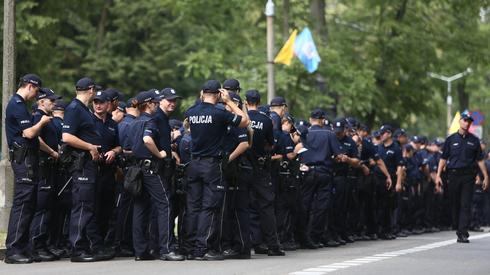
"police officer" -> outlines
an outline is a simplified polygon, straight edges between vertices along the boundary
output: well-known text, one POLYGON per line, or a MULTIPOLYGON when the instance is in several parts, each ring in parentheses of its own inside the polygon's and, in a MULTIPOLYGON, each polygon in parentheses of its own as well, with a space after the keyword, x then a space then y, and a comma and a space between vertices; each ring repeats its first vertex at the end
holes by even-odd
POLYGON ((281 121, 282 133, 282 159, 279 164, 277 184, 276 187, 276 198, 275 202, 278 233, 283 250, 296 250, 296 242, 294 238, 295 228, 297 221, 297 204, 299 200, 298 191, 298 181, 299 163, 297 160, 297 155, 294 151, 294 148, 299 139, 293 140, 293 136, 296 132, 294 125, 294 118, 288 113, 286 113, 281 121))
POLYGON ((193 145, 191 149, 192 159, 189 165, 187 179, 188 188, 187 192, 188 208, 185 224, 190 233, 188 242, 193 243, 192 251, 188 251, 192 258, 200 260, 224 260, 219 250, 220 220, 220 211, 222 206, 225 189, 222 180, 221 164, 224 152, 222 146, 228 124, 242 128, 247 126, 249 121, 242 111, 232 101, 227 91, 221 88, 221 84, 215 80, 209 80, 203 86, 201 93, 201 102, 188 109, 185 115, 189 122, 193 145), (215 106, 220 99, 234 112, 231 113, 222 108, 215 106))
MULTIPOLYGON (((39 179, 37 200, 36 207, 36 212, 31 224, 31 239, 32 253, 34 260, 43 261, 51 261, 59 258, 54 255, 47 249, 49 233, 48 231, 51 226, 52 220, 52 215, 55 198, 55 180, 58 175, 57 170, 56 161, 58 158, 58 147, 57 130, 53 121, 51 121, 43 127, 39 136, 40 147, 39 164, 39 179)), ((52 111, 56 99, 59 99, 50 88, 41 88, 41 90, 37 95, 37 109, 33 116, 33 124, 37 123, 44 116, 48 116, 52 111)))
POLYGON ((122 150, 119 141, 118 127, 117 123, 113 120, 110 111, 111 99, 105 91, 97 91, 93 101, 93 114, 96 130, 101 135, 100 144, 101 158, 98 163, 98 173, 96 181, 96 217, 98 228, 107 246, 112 246, 114 241, 115 222, 112 217, 116 203, 116 189, 115 174, 116 170, 115 161, 117 156, 122 150))
POLYGON ((19 84, 17 92, 12 96, 7 105, 5 120, 7 141, 9 148, 10 161, 14 174, 14 192, 13 203, 10 214, 6 243, 6 252, 5 263, 32 263, 33 259, 28 250, 30 224, 34 214, 36 201, 38 180, 38 164, 39 142, 38 137, 43 127, 52 119, 48 116, 42 116, 40 120, 37 124, 33 124, 31 115, 28 111, 26 103, 27 101, 35 98, 42 84, 41 78, 34 74, 27 74, 21 78, 19 84))
POLYGON ((378 219, 378 228, 379 238, 387 240, 391 240, 397 238, 393 234, 392 222, 393 212, 396 207, 396 203, 395 192, 401 192, 402 188, 401 180, 402 182, 403 165, 404 165, 401 148, 394 141, 392 137, 393 129, 391 125, 385 124, 381 126, 379 131, 381 143, 377 146, 378 153, 380 157, 384 162, 389 173, 391 181, 388 178, 378 166, 375 170, 376 182, 376 194, 378 203, 377 207, 378 219), (396 183, 395 187, 392 183, 396 183))
MULTIPOLYGON (((274 192, 271 180, 270 162, 271 154, 274 144, 273 124, 271 118, 265 113, 258 110, 260 102, 260 93, 256 90, 249 90, 246 94, 247 107, 252 129, 254 130, 252 147, 247 153, 252 164, 253 169, 246 179, 250 184, 251 228, 252 243, 255 254, 267 254, 270 256, 285 256, 284 252, 280 247, 276 224, 274 209, 274 192), (261 235, 263 235, 264 242, 268 245, 264 250, 261 245, 262 240, 261 235), (254 219, 254 212, 258 217, 254 219), (253 221, 258 219, 258 224, 253 221)), ((277 125, 280 127, 280 117, 277 125)))
POLYGON ((477 165, 483 175, 483 188, 485 191, 488 187, 488 174, 484 162, 479 139, 468 131, 473 121, 470 113, 466 111, 461 114, 459 122, 460 127, 458 131, 452 135, 448 136, 444 144, 443 151, 438 167, 436 179, 436 190, 440 191, 442 183, 441 174, 445 168, 447 171, 447 183, 452 204, 452 210, 453 226, 457 231, 457 242, 464 243, 469 243, 468 237, 469 237, 468 229, 470 224, 471 212, 471 204, 476 175, 477 175, 477 165))
POLYGON ((97 130, 94 118, 88 107, 90 103, 95 95, 96 85, 92 78, 85 77, 76 82, 76 98, 66 107, 65 112, 62 137, 63 141, 69 148, 63 152, 74 157, 69 169, 73 183, 72 190, 72 206, 70 222, 70 239, 72 250, 71 262, 90 262, 108 259, 112 257, 104 250, 102 237, 99 233, 95 215, 96 199, 97 162, 100 158, 100 146, 102 142, 100 134, 97 130))
MULTIPOLYGON (((56 255, 62 257, 68 257, 71 253, 69 247, 69 238, 68 234, 69 230, 69 225, 71 206, 71 180, 69 180, 68 171, 58 159, 57 166, 57 171, 55 181, 55 195, 56 193, 55 205, 53 209, 53 222, 50 231, 52 233, 50 237, 50 251, 56 255)), ((56 129, 56 139, 58 143, 58 148, 62 145, 62 130, 64 114, 64 111, 67 105, 62 99, 56 101, 52 113, 52 121, 56 129)))
MULTIPOLYGON (((115 239, 114 247, 118 257, 130 257, 134 256, 132 234, 132 222, 133 198, 131 194, 122 188, 123 187, 118 183, 117 196, 117 201, 116 205, 117 211, 115 239)), ((135 98, 131 98, 126 101, 124 116, 122 120, 118 125, 119 142, 120 142, 123 152, 120 159, 120 164, 123 174, 126 175, 127 169, 136 162, 131 150, 131 137, 135 134, 130 132, 130 126, 140 114, 140 112, 137 107, 137 102, 135 98)))
POLYGON ((179 205, 174 195, 175 193, 175 186, 172 184, 173 176, 178 158, 178 154, 172 150, 171 144, 173 140, 171 134, 172 130, 169 122, 169 118, 176 109, 177 107, 177 100, 183 98, 176 93, 174 88, 167 87, 160 91, 156 90, 155 95, 159 101, 159 106, 155 114, 154 119, 159 132, 159 143, 166 152, 167 156, 164 160, 164 166, 161 177, 169 184, 169 189, 170 211, 171 215, 169 227, 170 227, 171 241, 170 245, 175 247, 177 244, 175 234, 174 236, 175 219, 178 215, 179 211, 179 205))
MULTIPOLYGON (((243 173, 249 173, 250 169, 242 169, 243 166, 250 167, 249 162, 245 159, 245 153, 251 145, 249 135, 254 133, 249 132, 244 128, 239 128, 231 125, 227 127, 227 131, 223 146, 225 154, 228 156, 228 163, 224 163, 223 169, 226 192, 223 207, 223 231, 221 241, 224 259, 249 259, 251 256, 248 204, 249 204, 248 183, 243 180, 243 173)), ((240 96, 234 92, 229 92, 232 100, 242 110, 242 102, 240 96)), ((226 109, 231 112, 231 108, 227 106, 226 109)))
POLYGON ((333 186, 334 190, 333 195, 333 220, 331 225, 333 236, 343 244, 344 242, 348 243, 352 243, 354 240, 349 236, 346 213, 348 209, 348 205, 351 185, 348 178, 349 171, 352 167, 356 167, 359 165, 358 152, 356 143, 347 134, 347 126, 345 118, 337 118, 334 122, 332 127, 337 138, 341 157, 333 166, 333 186))
POLYGON ((388 185, 391 185, 391 178, 388 172, 384 161, 380 158, 376 147, 372 142, 367 135, 367 127, 360 126, 358 130, 358 134, 362 138, 360 158, 361 161, 360 166, 363 176, 361 180, 359 192, 360 207, 361 211, 360 215, 361 227, 364 231, 360 233, 363 240, 375 240, 378 238, 377 233, 376 220, 377 222, 376 213, 375 201, 376 183, 374 176, 374 170, 376 166, 385 175, 388 185))
POLYGON ((141 193, 135 197, 133 215, 133 244, 135 251, 135 260, 153 260, 155 256, 150 254, 150 245, 145 227, 148 228, 149 220, 150 210, 155 208, 158 230, 158 251, 155 252, 160 260, 180 261, 185 259, 180 255, 176 254, 172 249, 170 245, 170 216, 169 185, 162 176, 162 161, 167 155, 166 151, 159 143, 160 139, 159 137, 160 133, 152 115, 157 111, 159 99, 155 98, 155 93, 151 91, 145 91, 139 93, 136 98, 140 115, 130 127, 130 132, 134 134, 131 143, 131 149, 136 161, 142 171, 142 188, 141 193))
POLYGON ((303 248, 315 249, 321 246, 326 245, 323 239, 325 228, 328 221, 328 212, 331 207, 331 190, 332 180, 331 175, 333 162, 332 158, 340 154, 338 147, 338 143, 333 133, 325 128, 325 122, 326 116, 324 111, 320 109, 314 109, 310 115, 310 121, 311 127, 308 129, 304 126, 297 129, 302 134, 302 141, 295 151, 303 150, 299 155, 301 165, 300 168, 302 182, 300 192, 299 223, 298 221, 299 241, 303 248))

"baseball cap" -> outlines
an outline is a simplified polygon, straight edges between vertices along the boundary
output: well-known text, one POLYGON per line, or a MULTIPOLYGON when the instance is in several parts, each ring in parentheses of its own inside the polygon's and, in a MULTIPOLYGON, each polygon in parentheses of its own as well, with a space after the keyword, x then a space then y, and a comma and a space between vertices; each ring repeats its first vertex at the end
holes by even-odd
POLYGON ((182 97, 178 95, 177 94, 175 90, 175 89, 168 87, 169 88, 164 88, 164 89, 160 91, 160 95, 161 99, 172 100, 177 99, 181 99, 182 97))
POLYGON ((242 102, 241 97, 235 92, 229 92, 230 97, 234 102, 238 103, 238 104, 241 108, 242 102))
POLYGON ((88 77, 84 77, 77 81, 75 86, 77 91, 83 91, 88 90, 94 87, 97 89, 96 84, 94 80, 88 77))
POLYGON ((138 102, 138 104, 141 104, 149 102, 158 102, 158 100, 156 97, 154 92, 150 91, 143 91, 139 93, 138 93, 136 97, 136 99, 138 102))
POLYGON ((38 75, 30 73, 31 74, 27 74, 23 76, 22 76, 20 80, 25 83, 30 83, 38 87, 41 87, 42 85, 42 81, 38 75))
POLYGON ((441 146, 443 146, 445 141, 443 141, 445 140, 441 138, 437 138, 435 139, 434 139, 433 143, 436 145, 440 147, 441 146))
POLYGON ((117 107, 115 108, 118 110, 125 113, 126 111, 126 103, 124 102, 119 102, 117 107))
POLYGON ((334 121, 332 125, 332 128, 334 132, 341 132, 345 130, 346 126, 346 122, 344 118, 338 118, 335 120, 334 121))
POLYGON ((219 81, 215 80, 208 80, 203 86, 202 88, 203 92, 208 93, 218 93, 221 88, 221 85, 219 81))
POLYGON ((270 116, 270 106, 268 105, 262 105, 258 107, 258 110, 263 113, 267 115, 268 116, 270 116))
POLYGON ((388 132, 392 133, 393 131, 393 129, 391 125, 385 124, 381 126, 379 130, 380 134, 384 134, 384 133, 388 132))
POLYGON ((324 111, 318 108, 316 109, 315 109, 311 112, 310 117, 314 119, 325 119, 326 117, 326 115, 324 111))
POLYGON ((358 120, 354 117, 347 117, 346 120, 347 126, 351 129, 357 129, 359 127, 359 123, 358 120))
POLYGON ((310 127, 311 126, 309 122, 307 120, 303 119, 299 119, 295 124, 296 129, 297 128, 301 125, 303 125, 307 127, 310 127))
POLYGON ((110 97, 107 95, 105 91, 99 91, 97 92, 96 93, 96 94, 94 98, 94 102, 96 100, 104 102, 111 101, 110 97))
POLYGON ((255 89, 251 89, 246 92, 246 101, 250 103, 256 103, 260 102, 260 95, 259 91, 255 89))
POLYGON ((398 128, 400 129, 395 130, 394 135, 395 138, 397 138, 401 136, 407 136, 406 130, 402 128, 398 128))
POLYGON ((471 113, 467 110, 465 110, 465 111, 461 113, 461 119, 466 120, 470 120, 472 122, 475 120, 472 118, 471 113))
POLYGON ((286 101, 283 97, 278 96, 278 97, 273 98, 271 101, 270 105, 271 107, 274 106, 287 106, 286 101))
POLYGON ((380 138, 381 134, 379 130, 375 130, 374 132, 373 130, 372 136, 376 138, 380 138))
POLYGON ((171 119, 169 120, 169 124, 171 128, 172 129, 180 129, 183 125, 182 121, 175 119, 171 119))
POLYGON ((109 88, 104 91, 110 102, 111 101, 118 100, 120 97, 121 96, 121 92, 118 90, 114 88, 109 88))
POLYGON ((56 100, 55 104, 53 108, 53 110, 65 111, 63 110, 66 108, 67 104, 62 100, 56 100))
POLYGON ((56 96, 53 90, 49 88, 44 87, 42 88, 41 88, 39 92, 38 92, 36 96, 36 100, 44 99, 46 98, 52 100, 56 100, 61 99, 61 96, 56 96))
POLYGON ((415 135, 411 138, 411 141, 418 144, 422 143, 422 140, 421 136, 415 135))
POLYGON ((234 79, 226 79, 223 84, 223 88, 229 90, 237 91, 239 92, 241 88, 240 89, 240 84, 238 80, 234 79))

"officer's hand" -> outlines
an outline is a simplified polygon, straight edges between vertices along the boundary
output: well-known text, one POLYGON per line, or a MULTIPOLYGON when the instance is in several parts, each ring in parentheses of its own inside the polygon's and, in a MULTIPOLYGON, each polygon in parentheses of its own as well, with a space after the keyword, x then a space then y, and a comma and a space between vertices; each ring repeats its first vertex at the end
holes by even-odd
POLYGON ((50 156, 54 158, 55 160, 59 158, 59 153, 53 150, 50 154, 50 156))
POLYGON ((91 147, 89 151, 89 152, 91 155, 93 161, 98 161, 100 157, 100 155, 98 149, 100 146, 95 145, 91 145, 91 147))
POLYGON ((402 192, 402 184, 396 184, 395 191, 398 193, 402 192))
POLYGON ((41 118, 40 122, 44 125, 45 124, 51 121, 52 117, 45 115, 44 114, 41 118))
POLYGON ((221 98, 222 99, 224 103, 229 103, 231 100, 230 95, 229 97, 229 92, 225 89, 219 89, 221 98))
POLYGON ((110 164, 115 160, 116 154, 113 150, 111 150, 109 151, 104 154, 105 160, 107 164, 110 164))
POLYGON ((369 169, 366 165, 362 165, 361 168, 364 175, 367 176, 370 174, 370 170, 369 169))
POLYGON ((440 176, 438 175, 436 175, 435 184, 435 189, 436 193, 442 193, 442 180, 440 176))
POLYGON ((172 130, 171 133, 171 139, 174 140, 178 138, 180 135, 181 137, 181 132, 178 130, 172 130))
POLYGON ((488 182, 489 184, 488 179, 488 177, 485 177, 483 181, 483 190, 487 190, 488 188, 488 182))
POLYGON ((167 155, 165 150, 163 150, 159 152, 160 154, 160 158, 162 159, 166 157, 167 155))
POLYGON ((393 182, 392 184, 392 180, 391 177, 387 177, 386 180, 386 186, 388 190, 391 189, 393 182))

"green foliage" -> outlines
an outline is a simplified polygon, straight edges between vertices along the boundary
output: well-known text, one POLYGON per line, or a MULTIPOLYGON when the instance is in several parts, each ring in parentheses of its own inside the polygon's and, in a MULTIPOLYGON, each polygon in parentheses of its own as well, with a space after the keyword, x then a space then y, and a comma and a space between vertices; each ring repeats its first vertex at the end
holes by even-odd
MULTIPOLYGON (((488 106, 490 29, 489 24, 480 22, 478 14, 480 7, 490 5, 488 1, 402 0, 396 1, 362 0, 343 1, 333 0, 276 0, 275 32, 277 52, 287 38, 284 34, 307 26, 314 31, 313 35, 322 59, 318 72, 309 75, 296 58, 291 66, 276 65, 276 93, 287 98, 292 113, 298 117, 306 117, 313 107, 327 107, 332 115, 354 115, 374 127, 385 121, 393 121, 413 131, 421 131, 432 136, 444 135, 446 83, 426 76, 429 71, 450 75, 471 67, 475 72, 459 83, 458 91, 454 90, 455 109, 462 109, 469 97, 469 109, 479 109, 490 115, 488 106), (324 22, 313 16, 313 4, 325 2, 324 22)), ((197 1, 146 0, 34 1, 17 1, 17 73, 36 72, 42 76, 47 85, 69 98, 73 96, 73 84, 79 78, 86 75, 91 76, 104 85, 119 88, 128 96, 145 89, 172 86, 186 97, 181 106, 180 111, 191 105, 205 80, 212 78, 222 81, 230 77, 239 79, 244 89, 256 88, 266 97, 266 29, 264 12, 265 0, 219 0, 197 1)))

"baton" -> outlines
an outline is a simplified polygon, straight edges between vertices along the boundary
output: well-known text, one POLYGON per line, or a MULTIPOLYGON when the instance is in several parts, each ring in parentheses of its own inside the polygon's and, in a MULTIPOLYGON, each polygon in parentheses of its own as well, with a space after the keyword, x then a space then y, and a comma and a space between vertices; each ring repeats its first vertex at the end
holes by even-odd
POLYGON ((59 192, 58 194, 58 198, 61 194, 66 188, 71 181, 72 179, 72 178, 71 176, 59 192))

